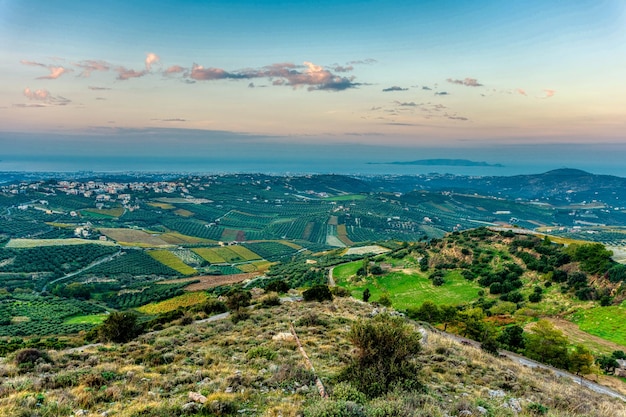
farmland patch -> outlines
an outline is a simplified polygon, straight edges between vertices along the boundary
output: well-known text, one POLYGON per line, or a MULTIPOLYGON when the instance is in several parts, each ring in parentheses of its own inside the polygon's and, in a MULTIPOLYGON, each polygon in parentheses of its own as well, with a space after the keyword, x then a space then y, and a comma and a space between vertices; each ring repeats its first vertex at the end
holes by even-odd
POLYGON ((241 273, 243 274, 223 275, 216 275, 198 276, 190 278, 167 281, 163 283, 182 283, 192 281, 199 281, 185 287, 185 290, 190 291, 199 291, 213 288, 224 285, 229 285, 242 282, 246 280, 251 279, 259 275, 259 273, 241 273))
POLYGON ((151 257, 170 268, 175 270, 184 275, 190 275, 197 274, 197 270, 184 263, 181 259, 171 252, 166 250, 152 250, 147 252, 151 257))
POLYGON ((145 314, 155 314, 164 313, 175 310, 182 307, 189 307, 204 302, 209 296, 203 292, 189 292, 158 303, 151 303, 137 308, 138 311, 145 314))
POLYGON ((101 228, 100 232, 112 239, 123 245, 147 247, 165 247, 171 245, 158 236, 152 235, 142 230, 122 228, 101 228))
POLYGON ((12 239, 7 243, 5 247, 10 248, 30 248, 46 246, 58 246, 75 245, 94 244, 108 246, 113 246, 116 244, 111 241, 92 240, 75 238, 61 239, 22 239, 18 238, 16 239, 12 239))

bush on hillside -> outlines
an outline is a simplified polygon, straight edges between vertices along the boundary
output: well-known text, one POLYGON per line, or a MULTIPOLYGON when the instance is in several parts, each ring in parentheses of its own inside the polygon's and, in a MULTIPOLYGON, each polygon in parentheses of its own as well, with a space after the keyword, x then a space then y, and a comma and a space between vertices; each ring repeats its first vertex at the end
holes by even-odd
POLYGON ((133 339, 142 332, 142 328, 137 322, 137 317, 134 313, 128 312, 115 312, 110 314, 100 327, 98 329, 98 339, 105 342, 125 343, 133 339))
POLYGON ((416 354, 421 351, 420 334, 401 317, 380 314, 369 320, 360 320, 353 324, 348 337, 356 349, 356 353, 351 362, 342 372, 340 379, 348 382, 358 390, 371 398, 380 396, 396 388, 412 390, 421 388, 421 384, 415 379, 418 372, 418 366, 413 360, 416 354))
POLYGON ((304 301, 319 301, 332 300, 333 296, 328 286, 326 285, 316 285, 303 292, 303 297, 304 301))

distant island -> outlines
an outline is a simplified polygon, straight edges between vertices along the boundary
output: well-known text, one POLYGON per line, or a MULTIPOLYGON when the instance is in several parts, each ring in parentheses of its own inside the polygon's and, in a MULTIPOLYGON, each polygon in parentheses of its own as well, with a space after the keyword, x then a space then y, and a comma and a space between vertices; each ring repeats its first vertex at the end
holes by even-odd
POLYGON ((454 166, 477 167, 505 167, 501 164, 490 164, 486 162, 482 161, 480 162, 462 159, 422 159, 424 160, 404 161, 384 162, 380 163, 374 162, 370 162, 367 164, 404 165, 436 166, 454 166))

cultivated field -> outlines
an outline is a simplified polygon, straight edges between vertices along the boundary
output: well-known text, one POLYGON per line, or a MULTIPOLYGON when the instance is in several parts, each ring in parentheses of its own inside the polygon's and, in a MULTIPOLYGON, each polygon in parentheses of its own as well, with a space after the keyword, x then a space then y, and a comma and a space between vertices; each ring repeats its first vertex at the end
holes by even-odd
POLYGON ((201 281, 196 283, 191 284, 184 289, 188 291, 200 291, 224 285, 228 285, 238 283, 255 277, 259 275, 258 271, 257 273, 248 273, 225 275, 216 275, 198 276, 189 278, 165 281, 162 283, 165 284, 182 283, 192 281, 201 281))
POLYGON ((197 270, 184 263, 181 259, 171 252, 166 250, 151 250, 147 252, 147 253, 156 260, 165 265, 177 271, 183 275, 191 275, 199 273, 197 270))
POLYGON ((100 232, 122 245, 146 247, 163 247, 170 246, 170 244, 159 237, 148 233, 142 230, 129 229, 125 228, 99 228, 100 232))
POLYGON ((181 307, 189 307, 200 303, 206 300, 209 296, 204 292, 201 291, 197 292, 189 292, 158 303, 152 303, 136 308, 140 313, 156 315, 154 314, 164 313, 175 310, 181 307))
POLYGON ((66 239, 12 239, 7 243, 5 247, 10 248, 32 248, 46 246, 59 246, 72 245, 95 244, 107 246, 115 246, 114 242, 110 241, 92 240, 76 238, 70 238, 66 239))

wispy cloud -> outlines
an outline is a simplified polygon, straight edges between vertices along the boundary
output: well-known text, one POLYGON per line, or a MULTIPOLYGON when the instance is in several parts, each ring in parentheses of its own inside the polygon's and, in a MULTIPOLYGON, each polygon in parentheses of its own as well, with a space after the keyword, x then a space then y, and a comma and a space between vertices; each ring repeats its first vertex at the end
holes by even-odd
POLYGON ((427 86, 422 86, 422 90, 424 90, 429 91, 433 89, 427 86))
POLYGON ((410 89, 397 86, 390 86, 392 87, 385 88, 381 91, 386 92, 390 92, 403 91, 407 91, 410 89))
POLYGON ((151 119, 155 121, 168 122, 187 122, 187 120, 183 118, 168 118, 164 119, 151 119))
POLYGON ((346 64, 350 65, 369 65, 374 64, 378 62, 376 59, 370 58, 366 58, 368 59, 361 60, 357 60, 351 61, 346 64))
POLYGON ((73 72, 73 70, 64 68, 65 67, 60 66, 56 67, 57 66, 49 66, 48 69, 50 70, 50 74, 46 76, 42 76, 37 78, 40 79, 56 79, 60 77, 62 75, 66 73, 73 72))
POLYGON ((474 78, 457 79, 448 78, 446 81, 453 84, 457 84, 472 87, 479 87, 484 85, 480 83, 474 78))
POLYGON ((128 69, 124 67, 118 67, 114 70, 118 73, 117 79, 120 80, 128 80, 134 78, 139 78, 145 76, 149 72, 145 70, 141 71, 138 71, 130 69, 128 69))
POLYGON ((88 86, 88 89, 92 90, 97 91, 111 90, 111 88, 106 87, 92 86, 88 86))
POLYGON ((20 60, 20 63, 24 65, 33 66, 37 66, 47 68, 48 66, 48 65, 41 63, 32 61, 24 60, 20 60))
POLYGON ((203 80, 205 81, 210 80, 232 79, 236 79, 249 78, 245 75, 241 74, 231 73, 219 68, 206 68, 201 65, 194 63, 189 76, 193 79, 198 81, 203 80))
POLYGON ((404 107, 415 107, 418 105, 414 102, 405 102, 395 101, 393 102, 399 106, 404 107))
POLYGON ((169 75, 181 73, 183 73, 185 70, 186 69, 181 66, 177 65, 175 65, 168 67, 164 72, 164 74, 169 75))
POLYGON ((61 75, 74 71, 61 66, 49 65, 37 62, 25 60, 21 60, 20 63, 24 65, 30 66, 34 66, 46 68, 50 71, 49 75, 37 77, 37 79, 58 79, 61 75))
POLYGON ((544 95, 538 98, 540 98, 545 99, 553 97, 556 93, 556 91, 552 89, 543 89, 544 95))
POLYGON ((92 72, 97 71, 101 71, 105 72, 110 70, 111 66, 110 64, 104 61, 100 60, 85 60, 72 64, 75 66, 82 69, 82 72, 78 75, 85 78, 90 77, 92 72))
POLYGON ((349 72, 353 71, 354 67, 351 65, 344 66, 338 65, 337 65, 332 68, 334 72, 344 73, 345 72, 349 72))
POLYGON ((517 88, 516 90, 515 88, 515 92, 518 94, 525 96, 527 96, 527 94, 525 90, 521 88, 517 88))
POLYGON ((449 93, 445 91, 442 91, 438 92, 433 93, 437 96, 444 96, 449 95, 449 93))
POLYGON ((43 89, 32 90, 28 87, 23 90, 23 95, 32 101, 40 102, 39 105, 32 106, 26 105, 17 105, 20 107, 43 107, 47 105, 52 106, 64 106, 70 103, 72 101, 62 96, 53 96, 47 89, 43 89))

